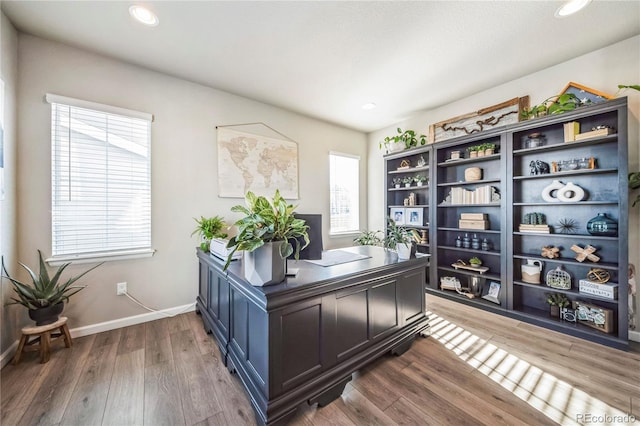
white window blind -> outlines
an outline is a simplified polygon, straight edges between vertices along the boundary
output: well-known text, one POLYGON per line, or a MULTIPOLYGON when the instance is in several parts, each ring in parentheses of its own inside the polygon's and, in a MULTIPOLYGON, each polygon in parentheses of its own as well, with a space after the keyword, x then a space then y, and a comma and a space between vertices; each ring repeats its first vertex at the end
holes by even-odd
POLYGON ((150 129, 152 116, 148 114, 47 94, 46 100, 52 104, 52 257, 88 258, 133 255, 151 251, 151 196, 150 129))
POLYGON ((336 234, 354 232, 359 231, 359 157, 332 152, 330 155, 330 234, 336 234))

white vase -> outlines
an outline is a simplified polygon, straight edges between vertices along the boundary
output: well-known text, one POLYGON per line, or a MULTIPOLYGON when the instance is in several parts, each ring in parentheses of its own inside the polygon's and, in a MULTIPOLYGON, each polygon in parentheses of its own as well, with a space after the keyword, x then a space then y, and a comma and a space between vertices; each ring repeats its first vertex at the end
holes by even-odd
POLYGON ((541 195, 544 201, 549 202, 559 202, 559 199, 557 197, 557 191, 564 187, 563 183, 557 180, 553 180, 550 184, 543 188, 541 195))
POLYGON ((582 201, 585 195, 585 191, 579 186, 569 182, 562 188, 558 189, 556 195, 558 199, 563 202, 575 202, 582 201))
POLYGON ((396 249, 398 256, 399 259, 404 259, 402 260, 408 259, 410 258, 411 250, 411 244, 401 243, 396 245, 396 249))

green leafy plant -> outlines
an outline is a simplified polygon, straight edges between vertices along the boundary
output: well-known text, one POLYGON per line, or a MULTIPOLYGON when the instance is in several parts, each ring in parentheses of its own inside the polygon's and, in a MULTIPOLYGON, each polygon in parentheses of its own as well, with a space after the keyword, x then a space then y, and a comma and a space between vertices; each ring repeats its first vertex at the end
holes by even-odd
POLYGON ((392 179, 392 183, 395 185, 400 185, 402 182, 402 178, 398 177, 396 177, 392 179))
MULTIPOLYGON (((628 185, 629 189, 634 190, 640 188, 640 170, 639 172, 635 172, 629 173, 628 178, 628 185)), ((637 195, 632 205, 634 208, 636 204, 640 202, 640 194, 638 195, 637 195)))
POLYGON ((230 250, 224 269, 228 268, 234 253, 238 250, 251 252, 261 247, 267 242, 280 242, 279 251, 283 259, 293 254, 298 261, 300 251, 309 244, 308 227, 304 220, 295 218, 294 215, 296 206, 288 204, 277 189, 271 201, 263 196, 257 196, 251 191, 247 192, 245 199, 246 206, 238 205, 231 208, 232 212, 239 212, 247 215, 234 223, 238 228, 238 234, 230 239, 227 245, 230 250), (300 246, 299 237, 304 239, 304 246, 300 246), (291 245, 290 240, 294 240, 295 248, 291 245))
POLYGON ((360 235, 353 240, 356 245, 367 246, 380 246, 383 242, 384 237, 382 235, 382 231, 361 231, 360 235))
POLYGON ((569 300, 564 294, 560 293, 549 293, 545 296, 547 296, 546 301, 550 306, 557 306, 560 308, 564 308, 568 306, 569 306, 570 302, 569 300))
POLYGON ((474 266, 479 266, 483 263, 481 259, 477 257, 473 257, 469 259, 469 263, 474 266))
POLYGON ((545 100, 539 105, 535 105, 529 109, 524 108, 520 115, 524 119, 539 117, 549 114, 558 114, 574 110, 582 104, 579 98, 575 95, 571 93, 563 93, 563 94, 550 97, 545 100))
POLYGON ((389 217, 387 217, 387 223, 386 234, 384 238, 383 243, 384 247, 388 249, 396 249, 399 244, 410 244, 413 238, 412 232, 403 226, 397 225, 395 221, 389 217))
POLYGON ((407 184, 411 184, 413 181, 413 177, 409 176, 407 176, 402 179, 403 183, 407 184))
POLYGON ((385 137, 383 141, 379 144, 379 148, 387 147, 388 148, 391 143, 403 143, 406 149, 420 145, 425 145, 427 140, 427 136, 423 134, 417 136, 415 130, 410 130, 402 131, 401 128, 397 128, 397 135, 385 137))
POLYGON ((12 302, 6 304, 19 304, 31 309, 37 309, 55 305, 61 302, 68 301, 70 297, 77 293, 86 287, 85 285, 72 285, 89 272, 101 265, 102 263, 96 265, 77 276, 69 278, 63 282, 61 280, 61 273, 72 263, 65 263, 58 268, 51 278, 42 256, 42 253, 38 249, 39 261, 39 273, 37 274, 30 268, 22 263, 18 262, 28 273, 32 281, 32 285, 24 283, 10 276, 4 264, 4 258, 2 261, 2 269, 3 277, 7 278, 11 282, 18 297, 11 297, 12 302))
POLYGON ((229 235, 221 231, 228 226, 227 225, 222 217, 218 216, 206 218, 203 216, 199 219, 194 218, 198 226, 192 233, 191 236, 192 236, 198 233, 203 240, 200 246, 203 251, 208 251, 211 240, 215 238, 225 238, 229 235))
POLYGON ((495 150, 496 148, 496 144, 492 143, 485 143, 482 145, 484 150, 495 150))
POLYGON ((480 150, 480 146, 479 145, 476 145, 468 147, 465 149, 469 152, 476 152, 480 150))
POLYGON ((417 183, 422 182, 424 182, 428 180, 428 178, 424 175, 423 175, 418 174, 413 177, 413 181, 417 183))
POLYGON ((626 89, 632 89, 638 91, 640 91, 640 85, 619 85, 617 86, 619 90, 618 93, 623 90, 626 89))

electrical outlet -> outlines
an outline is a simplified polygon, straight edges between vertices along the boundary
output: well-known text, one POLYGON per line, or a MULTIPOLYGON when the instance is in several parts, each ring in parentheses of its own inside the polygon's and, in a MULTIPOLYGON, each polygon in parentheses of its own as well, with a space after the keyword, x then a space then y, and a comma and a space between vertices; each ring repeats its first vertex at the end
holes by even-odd
POLYGON ((121 295, 125 295, 127 292, 127 283, 125 282, 120 282, 122 283, 117 283, 116 294, 116 295, 120 296, 121 295))

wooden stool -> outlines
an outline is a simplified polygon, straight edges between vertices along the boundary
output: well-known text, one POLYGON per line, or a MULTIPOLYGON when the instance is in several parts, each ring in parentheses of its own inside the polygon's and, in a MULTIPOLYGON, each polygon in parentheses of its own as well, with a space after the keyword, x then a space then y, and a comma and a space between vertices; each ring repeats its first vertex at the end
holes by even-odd
POLYGON ((39 326, 31 326, 22 328, 22 335, 15 355, 12 362, 15 365, 19 363, 23 352, 32 351, 40 351, 40 362, 45 363, 49 361, 51 343, 59 340, 63 338, 67 348, 72 347, 72 341, 67 324, 67 317, 60 317, 55 323, 39 326), (56 335, 51 333, 57 328, 59 332, 56 335), (30 336, 36 336, 30 342, 30 336))

